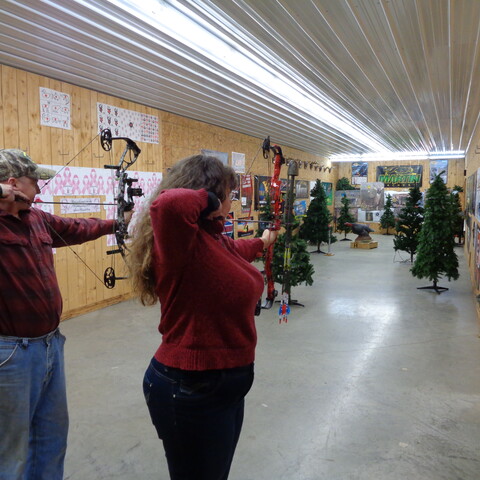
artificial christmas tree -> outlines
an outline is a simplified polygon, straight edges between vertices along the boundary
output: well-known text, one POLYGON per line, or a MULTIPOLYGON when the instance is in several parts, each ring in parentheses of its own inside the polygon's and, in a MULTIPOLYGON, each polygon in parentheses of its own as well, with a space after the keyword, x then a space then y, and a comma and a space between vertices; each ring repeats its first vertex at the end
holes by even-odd
POLYGON ((339 212, 339 216, 337 220, 337 231, 344 232, 344 238, 340 241, 350 241, 350 239, 345 238, 350 231, 351 233, 351 227, 345 223, 349 223, 351 224, 355 222, 355 218, 353 216, 349 211, 350 201, 345 195, 341 200, 342 206, 339 212))
POLYGON ((389 235, 389 228, 393 228, 395 225, 395 219, 392 207, 393 207, 392 198, 390 194, 388 194, 387 197, 384 208, 384 212, 380 219, 380 224, 381 228, 386 229, 386 235, 389 235))
POLYGON ((441 276, 446 276, 449 280, 458 278, 458 260, 455 250, 455 242, 453 232, 453 221, 451 197, 444 182, 439 174, 435 176, 434 180, 426 194, 424 221, 419 236, 419 241, 416 259, 411 271, 413 275, 419 278, 427 278, 433 282, 432 286, 418 288, 423 289, 434 289, 438 294, 449 288, 438 286, 438 281, 441 276))
POLYGON ((401 211, 396 222, 395 228, 397 233, 394 239, 394 251, 400 250, 405 251, 410 254, 410 261, 413 263, 418 244, 418 238, 423 221, 424 208, 419 205, 422 197, 423 196, 418 185, 410 189, 405 206, 401 211))
POLYGON ((311 192, 312 199, 302 223, 299 234, 301 239, 305 240, 311 244, 317 246, 317 250, 310 253, 325 253, 320 250, 320 246, 322 242, 328 243, 332 243, 336 241, 336 237, 332 236, 329 224, 333 218, 327 206, 327 199, 325 191, 320 181, 321 180, 317 180, 311 192))
POLYGON ((349 180, 345 177, 342 177, 337 181, 336 188, 337 191, 346 190, 356 190, 356 188, 350 184, 349 180))
MULTIPOLYGON (((313 284, 313 280, 314 268, 310 261, 310 256, 307 250, 307 244, 305 240, 300 239, 298 235, 293 235, 290 242, 290 254, 289 283, 289 287, 294 287, 304 283, 309 286, 313 284)), ((280 234, 275 242, 273 264, 272 270, 275 282, 283 285, 285 280, 285 272, 284 268, 285 258, 285 234, 280 234)), ((289 297, 288 302, 289 305, 297 305, 304 306, 296 301, 290 298, 290 290, 288 290, 289 297)))

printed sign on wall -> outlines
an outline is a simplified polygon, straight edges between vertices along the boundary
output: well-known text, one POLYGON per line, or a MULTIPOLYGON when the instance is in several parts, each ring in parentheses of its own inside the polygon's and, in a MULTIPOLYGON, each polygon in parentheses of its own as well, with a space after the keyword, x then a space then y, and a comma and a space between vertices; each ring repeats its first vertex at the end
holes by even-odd
POLYGON ((376 171, 376 181, 383 183, 386 188, 411 188, 417 185, 421 186, 422 182, 423 165, 397 165, 395 166, 377 166, 376 171))
POLYGON ((65 93, 56 91, 45 87, 40 87, 40 124, 46 126, 71 130, 70 119, 71 106, 70 101, 70 95, 65 93))
POLYGON ((111 130, 113 137, 126 137, 131 139, 131 140, 157 144, 159 143, 159 126, 158 117, 101 103, 97 103, 97 110, 98 124, 99 132, 107 128, 111 130))

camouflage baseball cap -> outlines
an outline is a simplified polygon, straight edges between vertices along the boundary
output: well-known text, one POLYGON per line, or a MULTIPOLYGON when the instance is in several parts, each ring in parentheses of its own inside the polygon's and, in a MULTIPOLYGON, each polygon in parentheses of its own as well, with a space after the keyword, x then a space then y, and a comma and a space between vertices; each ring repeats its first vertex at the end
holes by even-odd
POLYGON ((11 177, 16 178, 24 176, 37 180, 41 179, 46 180, 55 176, 56 172, 53 170, 37 166, 25 152, 19 149, 0 149, 0 181, 4 181, 11 177))

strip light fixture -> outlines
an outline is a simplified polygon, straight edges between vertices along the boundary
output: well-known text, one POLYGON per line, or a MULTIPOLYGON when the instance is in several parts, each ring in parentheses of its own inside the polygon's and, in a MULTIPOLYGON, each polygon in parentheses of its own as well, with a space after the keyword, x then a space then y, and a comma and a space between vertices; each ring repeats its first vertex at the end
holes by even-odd
POLYGON ((465 151, 446 151, 444 152, 386 152, 356 155, 335 155, 328 158, 332 163, 337 162, 370 162, 401 161, 439 160, 460 159, 465 159, 465 151))

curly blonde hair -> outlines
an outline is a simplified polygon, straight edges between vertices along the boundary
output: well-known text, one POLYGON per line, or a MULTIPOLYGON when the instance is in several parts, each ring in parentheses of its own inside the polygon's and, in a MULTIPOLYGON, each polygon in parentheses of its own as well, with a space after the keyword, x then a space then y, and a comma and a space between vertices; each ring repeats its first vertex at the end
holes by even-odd
POLYGON ((135 224, 133 235, 133 242, 129 248, 128 263, 134 293, 138 296, 143 305, 154 305, 158 299, 155 289, 155 274, 152 264, 153 231, 150 214, 150 205, 162 191, 175 188, 186 188, 195 190, 204 189, 213 193, 223 202, 226 198, 227 191, 237 189, 237 178, 233 169, 223 164, 217 157, 202 155, 194 155, 181 160, 170 169, 160 184, 145 204, 135 224))

